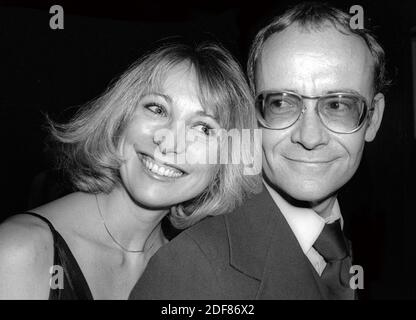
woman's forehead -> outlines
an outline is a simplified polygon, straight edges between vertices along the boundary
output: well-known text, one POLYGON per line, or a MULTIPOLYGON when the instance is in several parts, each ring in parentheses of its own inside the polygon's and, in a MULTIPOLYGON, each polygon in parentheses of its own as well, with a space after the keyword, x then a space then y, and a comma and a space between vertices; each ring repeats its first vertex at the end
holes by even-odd
POLYGON ((185 64, 185 62, 178 62, 174 63, 166 61, 158 64, 150 70, 146 80, 144 93, 147 94, 150 92, 157 92, 164 93, 167 91, 167 87, 174 85, 179 79, 181 84, 187 82, 190 87, 198 85, 194 82, 196 82, 195 72, 190 68, 189 63, 185 64))
MULTIPOLYGON (((198 70, 191 64, 187 62, 182 62, 175 65, 167 66, 163 69, 155 70, 149 80, 145 89, 142 95, 147 95, 156 93, 169 96, 172 91, 171 88, 182 88, 182 93, 187 92, 190 94, 195 95, 205 112, 214 117, 219 118, 219 113, 218 106, 224 103, 226 101, 220 101, 224 94, 219 90, 220 86, 219 79, 217 84, 215 83, 216 79, 209 78, 209 75, 205 74, 198 70), (188 88, 187 90, 183 88, 188 88)), ((173 100, 175 97, 169 97, 173 100)))

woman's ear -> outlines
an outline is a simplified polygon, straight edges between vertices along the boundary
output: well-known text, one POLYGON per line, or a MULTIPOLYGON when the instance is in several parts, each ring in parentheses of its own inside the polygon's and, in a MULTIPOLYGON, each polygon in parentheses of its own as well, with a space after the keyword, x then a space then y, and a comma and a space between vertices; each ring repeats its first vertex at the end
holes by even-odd
POLYGON ((373 99, 372 108, 374 108, 371 112, 370 110, 370 115, 365 134, 365 141, 369 142, 373 141, 380 127, 384 111, 385 103, 385 99, 383 94, 382 93, 378 93, 373 99))

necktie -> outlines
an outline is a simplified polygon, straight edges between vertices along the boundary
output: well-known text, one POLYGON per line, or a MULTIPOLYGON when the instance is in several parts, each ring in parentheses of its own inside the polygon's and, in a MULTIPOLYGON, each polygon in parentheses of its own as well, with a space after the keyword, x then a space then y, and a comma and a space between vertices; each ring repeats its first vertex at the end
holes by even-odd
POLYGON ((314 244, 314 247, 325 260, 327 264, 320 278, 328 289, 329 297, 331 299, 338 299, 345 300, 354 299, 354 292, 350 287, 349 281, 351 276, 349 272, 351 265, 351 258, 349 246, 347 239, 344 236, 340 224, 340 219, 330 224, 326 224, 318 238, 314 244))

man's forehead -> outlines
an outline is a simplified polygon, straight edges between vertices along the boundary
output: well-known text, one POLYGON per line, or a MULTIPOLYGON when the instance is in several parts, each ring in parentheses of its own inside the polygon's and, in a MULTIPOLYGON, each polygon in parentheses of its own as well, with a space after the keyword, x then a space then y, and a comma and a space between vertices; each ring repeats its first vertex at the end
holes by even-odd
POLYGON ((317 30, 305 30, 295 26, 291 26, 281 32, 273 35, 265 42, 263 49, 258 61, 256 76, 262 79, 256 79, 258 83, 262 81, 273 81, 277 78, 286 78, 287 85, 291 80, 296 81, 317 81, 326 86, 325 81, 334 81, 334 74, 339 75, 341 83, 343 76, 348 75, 348 79, 352 81, 355 76, 362 81, 364 77, 368 81, 372 81, 373 58, 364 40, 355 35, 349 35, 341 33, 333 27, 327 27, 317 30))
POLYGON ((312 63, 325 62, 326 65, 338 65, 342 62, 349 63, 360 64, 364 67, 369 64, 371 65, 373 61, 371 54, 364 40, 355 34, 343 34, 332 26, 324 27, 318 30, 301 28, 296 25, 292 25, 281 32, 271 35, 266 41, 260 56, 259 62, 264 63, 272 63, 294 57, 297 59, 296 63, 306 63, 304 61, 308 60, 312 63))

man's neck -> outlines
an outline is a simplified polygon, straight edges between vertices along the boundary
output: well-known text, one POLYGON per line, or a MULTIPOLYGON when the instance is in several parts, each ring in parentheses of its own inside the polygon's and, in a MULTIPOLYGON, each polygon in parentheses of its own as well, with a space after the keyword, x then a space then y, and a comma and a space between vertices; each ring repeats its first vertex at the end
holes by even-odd
POLYGON ((328 198, 323 201, 315 202, 317 203, 312 202, 311 205, 311 209, 313 210, 319 215, 323 218, 326 219, 331 216, 336 199, 336 194, 328 198))

